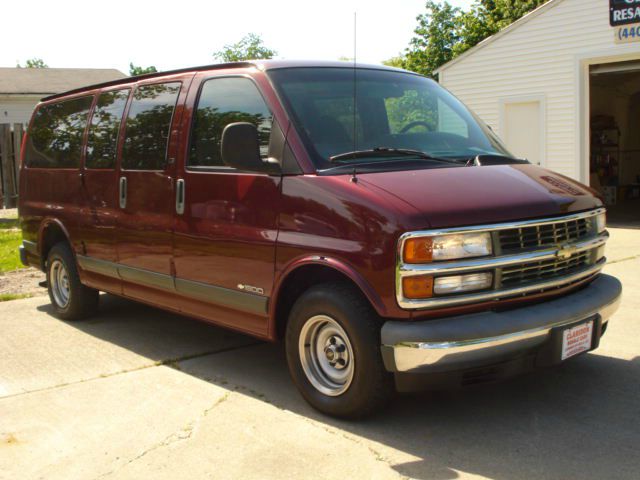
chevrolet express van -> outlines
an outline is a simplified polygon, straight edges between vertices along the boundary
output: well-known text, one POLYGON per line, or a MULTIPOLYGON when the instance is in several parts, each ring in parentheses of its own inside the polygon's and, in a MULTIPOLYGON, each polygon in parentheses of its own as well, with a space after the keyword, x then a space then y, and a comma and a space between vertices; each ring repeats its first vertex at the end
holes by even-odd
POLYGON ((379 66, 280 61, 262 61, 201 67, 123 79, 47 97, 36 108, 25 139, 21 169, 19 210, 24 238, 22 261, 45 271, 53 310, 63 320, 80 320, 97 309, 100 291, 126 297, 271 341, 284 340, 291 377, 306 400, 316 409, 334 416, 358 417, 379 409, 396 390, 404 391, 449 384, 466 385, 497 380, 538 367, 553 365, 596 348, 622 295, 619 280, 601 273, 607 237, 603 204, 591 189, 568 178, 515 158, 488 127, 440 85, 415 73, 379 66))

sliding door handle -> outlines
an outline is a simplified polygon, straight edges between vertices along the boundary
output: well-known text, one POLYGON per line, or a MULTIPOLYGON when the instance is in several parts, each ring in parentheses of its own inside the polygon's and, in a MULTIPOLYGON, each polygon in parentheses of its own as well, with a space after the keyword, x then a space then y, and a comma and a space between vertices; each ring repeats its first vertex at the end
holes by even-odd
POLYGON ((176 185, 176 199, 175 206, 177 214, 181 215, 184 213, 185 199, 185 184, 184 179, 178 179, 176 185))
POLYGON ((122 209, 126 208, 127 200, 127 178, 125 177, 121 177, 119 183, 119 205, 121 209, 122 209))

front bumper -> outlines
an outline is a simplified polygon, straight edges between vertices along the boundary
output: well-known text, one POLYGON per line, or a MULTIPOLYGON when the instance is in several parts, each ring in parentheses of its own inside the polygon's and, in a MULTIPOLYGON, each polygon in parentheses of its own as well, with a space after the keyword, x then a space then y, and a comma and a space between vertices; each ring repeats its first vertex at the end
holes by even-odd
POLYGON ((618 308, 622 290, 621 282, 611 276, 602 274, 586 287, 578 291, 547 302, 501 312, 492 311, 420 322, 387 321, 383 326, 381 334, 383 358, 387 369, 392 372, 421 373, 444 373, 491 365, 525 355, 540 349, 549 342, 554 329, 592 318, 599 326, 591 349, 596 347, 602 330, 606 327, 606 323, 618 308))

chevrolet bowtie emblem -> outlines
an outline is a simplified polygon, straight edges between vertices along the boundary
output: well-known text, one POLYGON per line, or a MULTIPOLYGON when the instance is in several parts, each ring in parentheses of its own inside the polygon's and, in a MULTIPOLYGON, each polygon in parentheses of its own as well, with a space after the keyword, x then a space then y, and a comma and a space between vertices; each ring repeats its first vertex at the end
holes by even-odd
POLYGON ((562 260, 566 260, 572 257, 574 253, 576 253, 577 249, 575 246, 567 245, 564 245, 560 246, 556 253, 557 258, 562 260))

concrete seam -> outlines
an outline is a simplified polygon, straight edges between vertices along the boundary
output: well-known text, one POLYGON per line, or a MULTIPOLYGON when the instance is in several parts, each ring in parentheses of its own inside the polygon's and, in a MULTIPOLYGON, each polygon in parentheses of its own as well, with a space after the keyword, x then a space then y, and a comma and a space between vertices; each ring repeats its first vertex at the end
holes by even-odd
POLYGON ((627 257, 620 259, 609 261, 607 261, 607 265, 615 264, 637 259, 640 258, 640 255, 636 255, 628 257, 627 257))
POLYGON ((243 349, 259 345, 263 342, 254 342, 249 344, 233 347, 199 353, 176 358, 162 360, 146 365, 89 378, 47 387, 11 394, 0 398, 0 402, 4 400, 19 397, 25 395, 50 391, 75 385, 102 379, 113 377, 118 375, 130 373, 150 368, 161 366, 167 366, 174 369, 181 370, 176 365, 180 362, 203 357, 243 349))
POLYGON ((187 441, 191 438, 198 424, 214 409, 229 398, 233 392, 229 391, 219 398, 208 407, 194 420, 190 422, 184 427, 178 431, 170 434, 161 441, 152 445, 133 458, 127 461, 119 467, 98 476, 96 479, 105 478, 121 470, 131 464, 139 460, 148 454, 158 449, 166 447, 178 442, 187 441))

